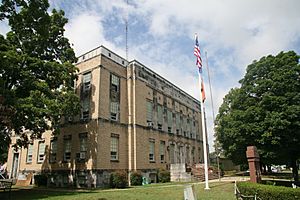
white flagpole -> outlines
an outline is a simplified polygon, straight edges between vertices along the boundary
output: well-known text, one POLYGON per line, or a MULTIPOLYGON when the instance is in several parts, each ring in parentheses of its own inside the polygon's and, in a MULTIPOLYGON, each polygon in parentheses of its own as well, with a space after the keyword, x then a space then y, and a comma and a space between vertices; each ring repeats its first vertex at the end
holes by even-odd
POLYGON ((203 103, 202 88, 202 77, 198 69, 199 80, 200 92, 200 99, 201 115, 202 125, 203 143, 203 147, 204 159, 205 177, 205 189, 210 189, 208 183, 208 162, 207 153, 206 130, 205 126, 204 109, 203 103))

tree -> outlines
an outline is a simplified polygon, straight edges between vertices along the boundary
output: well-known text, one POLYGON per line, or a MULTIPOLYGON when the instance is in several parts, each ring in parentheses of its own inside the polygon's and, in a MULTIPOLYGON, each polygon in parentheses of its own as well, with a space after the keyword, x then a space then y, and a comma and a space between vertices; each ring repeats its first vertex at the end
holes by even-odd
POLYGON ((293 168, 294 179, 298 180, 297 160, 300 158, 299 143, 300 145, 300 70, 299 57, 294 51, 282 52, 275 56, 270 55, 266 57, 262 57, 259 61, 255 61, 247 67, 246 73, 244 77, 240 82, 241 86, 232 90, 226 95, 220 108, 216 121, 217 125, 216 130, 217 139, 221 144, 226 154, 236 163, 245 163, 246 159, 245 155, 246 147, 250 145, 255 145, 259 150, 262 162, 269 164, 284 164, 289 163, 293 168))
POLYGON ((31 139, 40 138, 43 132, 47 130, 52 130, 54 134, 58 134, 61 120, 63 116, 71 116, 77 114, 80 108, 79 100, 74 91, 74 81, 77 77, 76 73, 78 69, 72 64, 76 62, 75 54, 69 43, 68 39, 64 37, 64 27, 67 21, 62 10, 58 11, 54 9, 51 14, 48 12, 49 4, 47 0, 2 0, 0 7, 0 20, 7 19, 11 30, 6 34, 6 37, 0 34, 0 96, 1 100, 0 105, 2 109, 10 112, 1 112, 0 121, 1 134, 6 135, 11 134, 12 130, 22 139, 18 140, 18 146, 26 146, 31 139))

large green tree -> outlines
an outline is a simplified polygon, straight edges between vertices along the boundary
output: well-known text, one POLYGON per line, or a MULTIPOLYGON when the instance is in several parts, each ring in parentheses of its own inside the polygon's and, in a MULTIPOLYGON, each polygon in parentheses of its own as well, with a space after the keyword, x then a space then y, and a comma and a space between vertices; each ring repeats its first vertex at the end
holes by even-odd
MULTIPOLYGON (((74 91, 74 81, 77 77, 76 73, 78 69, 72 64, 76 62, 75 54, 68 40, 64 35, 64 27, 67 22, 63 11, 53 10, 49 12, 49 4, 47 0, 2 0, 0 7, 0 20, 7 20, 11 30, 4 36, 0 34, 0 104, 2 111, 0 115, 0 127, 1 134, 4 138, 13 131, 22 138, 17 143, 21 146, 26 146, 31 139, 36 138, 40 138, 43 132, 47 130, 52 130, 54 134, 58 133, 62 116, 78 114, 80 107, 79 100, 74 91), (28 138, 28 130, 30 137, 28 138)), ((1 139, 1 146, 7 145, 1 139)))
POLYGON ((300 145, 300 70, 299 57, 294 51, 282 52, 275 56, 270 55, 266 57, 262 57, 259 61, 255 61, 247 67, 246 73, 244 77, 240 82, 241 86, 233 89, 226 95, 220 108, 219 113, 216 119, 216 136, 228 156, 236 163, 245 163, 246 159, 245 155, 246 147, 250 145, 255 145, 259 150, 262 162, 269 164, 290 164, 293 168, 294 179, 298 180, 297 160, 300 158, 300 153, 299 149, 300 145))

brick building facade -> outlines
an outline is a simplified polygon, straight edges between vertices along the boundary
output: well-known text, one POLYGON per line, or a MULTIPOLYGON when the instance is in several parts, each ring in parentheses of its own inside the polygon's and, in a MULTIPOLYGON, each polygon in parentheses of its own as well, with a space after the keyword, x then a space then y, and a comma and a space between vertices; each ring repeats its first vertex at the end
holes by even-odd
MULTIPOLYGON (((31 172, 38 173, 42 171, 51 174, 50 184, 61 186, 75 185, 79 187, 94 186, 100 187, 108 184, 110 173, 115 170, 138 171, 153 181, 156 181, 157 169, 168 169, 172 163, 186 163, 190 165, 203 162, 203 154, 200 105, 198 101, 177 87, 136 60, 129 62, 103 46, 101 46, 79 57, 76 65, 79 69, 79 75, 76 85, 76 92, 80 97, 82 108, 80 116, 68 116, 62 121, 61 134, 54 138, 49 131, 44 133, 41 140, 36 140, 26 148, 16 151, 12 148, 9 149, 8 160, 8 173, 11 178, 17 178, 19 173, 26 173, 31 172)), ((12 146, 17 138, 12 136, 12 146)))

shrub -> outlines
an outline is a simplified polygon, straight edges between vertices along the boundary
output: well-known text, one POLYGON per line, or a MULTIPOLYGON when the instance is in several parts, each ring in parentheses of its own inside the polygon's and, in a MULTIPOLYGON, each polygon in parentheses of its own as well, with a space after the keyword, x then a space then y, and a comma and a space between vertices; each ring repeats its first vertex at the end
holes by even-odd
POLYGON ((164 170, 165 169, 161 169, 160 171, 159 169, 158 178, 159 182, 163 183, 170 182, 170 171, 164 170))
POLYGON ((255 193, 260 199, 267 200, 290 200, 299 199, 300 197, 300 190, 281 186, 266 185, 247 182, 239 182, 237 185, 242 195, 253 195, 254 197, 255 193))
POLYGON ((40 175, 34 175, 35 185, 40 186, 47 186, 47 175, 43 174, 38 174, 40 175))
POLYGON ((127 175, 126 171, 117 171, 112 173, 111 172, 110 179, 110 187, 113 188, 126 188, 128 185, 127 175))
POLYGON ((137 172, 133 172, 133 174, 132 172, 130 177, 131 185, 142 185, 142 175, 141 174, 137 172))

